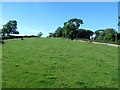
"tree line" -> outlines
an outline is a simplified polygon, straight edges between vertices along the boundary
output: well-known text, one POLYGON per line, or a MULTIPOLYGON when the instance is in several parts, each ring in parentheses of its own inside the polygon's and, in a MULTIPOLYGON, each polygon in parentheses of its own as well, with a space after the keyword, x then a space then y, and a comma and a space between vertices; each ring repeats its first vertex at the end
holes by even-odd
MULTIPOLYGON (((3 36, 9 36, 10 39, 11 36, 11 38, 15 37, 14 38, 16 37, 9 35, 12 34, 19 34, 19 31, 17 31, 17 21, 15 20, 10 20, 5 24, 4 24, 2 29, 0 29, 0 34, 3 36)), ((41 32, 40 31, 37 35, 37 36, 34 35, 28 36, 25 35, 24 37, 40 37, 44 34, 41 32)), ((9 37, 4 37, 4 38, 8 38, 9 37)), ((17 37, 18 37, 18 36, 17 35, 17 37)), ((21 35, 21 37, 22 37, 22 36, 21 35)))
MULTIPOLYGON (((88 40, 92 39, 99 41, 120 41, 120 33, 115 30, 114 28, 109 28, 96 30, 95 32, 91 31, 93 30, 88 30, 80 28, 81 24, 85 24, 82 22, 84 21, 78 18, 73 18, 63 23, 63 27, 59 27, 54 31, 56 32, 50 33, 49 32, 49 37, 59 37, 71 39, 71 40, 76 39, 88 39, 88 40), (95 36, 93 39, 93 33, 95 36)), ((6 36, 10 36, 10 34, 18 34, 20 33, 16 30, 17 28, 17 21, 15 20, 10 20, 4 25, 3 24, 3 28, 0 31, 0 32, 2 35, 3 36, 8 35, 6 36)), ((43 34, 44 33, 40 32, 36 35, 39 37, 41 37, 43 34)), ((118 17, 119 19, 118 26, 120 26, 120 16, 118 17)))
POLYGON ((61 37, 68 38, 72 40, 76 38, 85 38, 90 39, 90 35, 91 37, 94 33, 94 32, 90 30, 80 29, 80 25, 83 24, 83 20, 77 18, 73 18, 71 19, 66 22, 64 22, 64 26, 62 27, 58 27, 54 33, 49 33, 49 37, 61 37))
POLYGON ((107 29, 102 29, 95 31, 95 40, 102 41, 114 41, 115 43, 116 40, 120 40, 120 33, 118 33, 115 29, 111 28, 105 28, 107 29))
MULTIPOLYGON (((119 33, 113 28, 109 28, 96 30, 95 32, 91 31, 93 30, 80 29, 80 25, 83 24, 83 20, 77 18, 73 18, 71 19, 66 22, 65 21, 63 27, 59 27, 54 31, 56 32, 50 33, 49 32, 49 37, 59 37, 68 38, 72 40, 75 39, 80 39, 82 38, 91 40, 89 39, 91 39, 99 41, 113 41, 115 42, 116 40, 120 40, 120 33, 119 33), (95 36, 94 38, 92 37, 94 33, 95 36)), ((117 24, 120 25, 120 22, 117 24)), ((120 15, 119 18, 120 20, 120 15)))

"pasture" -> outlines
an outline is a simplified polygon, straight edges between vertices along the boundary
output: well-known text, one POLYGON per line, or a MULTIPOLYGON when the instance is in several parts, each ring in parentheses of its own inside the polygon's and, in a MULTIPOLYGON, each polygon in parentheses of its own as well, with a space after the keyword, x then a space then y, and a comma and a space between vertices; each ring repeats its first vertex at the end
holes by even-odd
POLYGON ((117 88, 118 86, 118 48, 104 45, 91 44, 91 43, 77 41, 73 41, 65 39, 51 38, 27 38, 29 39, 19 40, 11 40, 5 41, 5 43, 2 47, 2 56, 3 54, 2 63, 2 87, 5 88, 117 88))

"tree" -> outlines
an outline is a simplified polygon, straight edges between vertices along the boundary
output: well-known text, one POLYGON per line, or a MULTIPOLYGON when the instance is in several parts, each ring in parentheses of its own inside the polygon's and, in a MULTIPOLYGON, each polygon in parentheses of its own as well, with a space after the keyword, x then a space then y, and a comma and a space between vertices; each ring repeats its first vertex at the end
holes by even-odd
POLYGON ((3 24, 2 33, 3 35, 7 34, 9 36, 11 34, 18 34, 20 33, 16 30, 17 28, 17 21, 15 20, 11 20, 8 22, 4 25, 3 24))
POLYGON ((41 33, 40 31, 37 36, 40 37, 43 35, 42 31, 41 33))
POLYGON ((55 33, 49 33, 49 37, 55 37, 55 33))
POLYGON ((116 29, 110 28, 105 29, 103 32, 101 32, 98 38, 98 40, 109 41, 115 41, 115 35, 118 33, 114 30, 116 29))
POLYGON ((64 31, 63 34, 64 36, 71 39, 72 41, 75 37, 76 39, 76 32, 79 28, 81 23, 82 25, 83 23, 84 22, 80 19, 76 18, 73 18, 64 23, 63 30, 64 31))
POLYGON ((117 40, 120 40, 120 33, 117 33, 117 40))
POLYGON ((95 33, 93 31, 89 30, 82 29, 78 29, 76 34, 76 38, 81 38, 90 39, 90 35, 91 36, 95 33))
POLYGON ((58 37, 62 37, 62 28, 60 27, 59 26, 55 32, 55 36, 58 37))
POLYGON ((95 33, 95 39, 98 39, 99 35, 105 30, 102 29, 98 29, 100 30, 96 30, 95 33))
POLYGON ((78 28, 79 30, 80 24, 83 24, 83 21, 80 19, 77 18, 73 18, 71 19, 66 22, 64 22, 64 26, 62 27, 58 27, 56 31, 54 32, 56 33, 49 33, 49 37, 61 37, 68 38, 72 40, 77 37, 76 36, 76 35, 78 28))
POLYGON ((94 33, 94 32, 90 30, 86 30, 87 32, 87 39, 90 39, 90 35, 91 37, 94 33))

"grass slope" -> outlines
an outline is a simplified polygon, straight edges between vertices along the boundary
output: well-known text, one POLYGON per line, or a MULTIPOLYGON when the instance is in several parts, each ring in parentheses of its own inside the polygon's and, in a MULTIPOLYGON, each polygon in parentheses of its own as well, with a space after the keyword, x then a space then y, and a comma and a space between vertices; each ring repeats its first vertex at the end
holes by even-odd
POLYGON ((7 87, 14 88, 44 88, 74 88, 101 88, 99 87, 106 88, 104 87, 111 88, 117 88, 118 86, 118 51, 116 47, 112 47, 103 45, 98 45, 92 44, 85 42, 67 40, 63 39, 47 38, 30 38, 32 39, 18 40, 6 41, 6 42, 3 46, 3 57, 2 62, 3 66, 2 71, 3 69, 3 88, 9 88, 7 87))
POLYGON ((2 45, 0 45, 0 89, 2 89, 2 45))

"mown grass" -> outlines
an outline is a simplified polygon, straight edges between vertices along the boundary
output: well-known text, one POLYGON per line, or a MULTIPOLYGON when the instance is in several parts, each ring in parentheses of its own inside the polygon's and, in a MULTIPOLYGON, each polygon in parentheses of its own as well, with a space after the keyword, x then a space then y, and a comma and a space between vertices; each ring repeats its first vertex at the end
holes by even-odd
POLYGON ((3 88, 117 88, 118 86, 118 48, 104 45, 97 45, 85 42, 66 40, 67 39, 47 38, 30 38, 32 39, 18 40, 6 41, 6 42, 3 46, 3 57, 2 61, 3 67, 2 66, 3 83, 2 81, 3 88))
POLYGON ((2 45, 0 45, 0 89, 2 89, 2 45))

